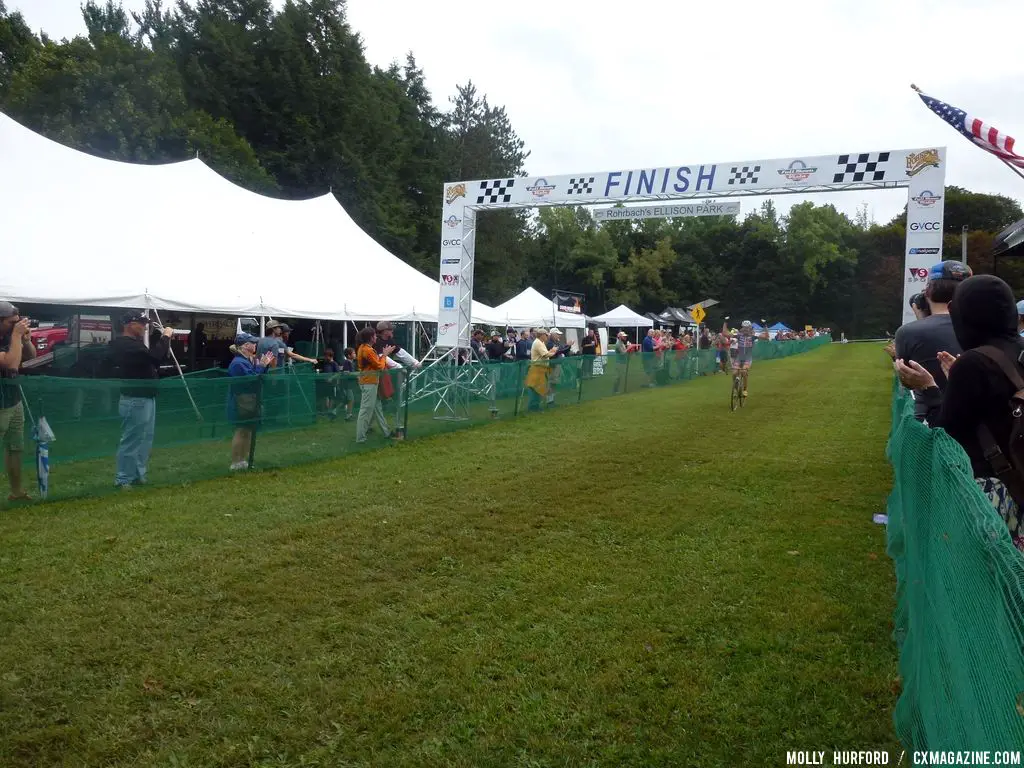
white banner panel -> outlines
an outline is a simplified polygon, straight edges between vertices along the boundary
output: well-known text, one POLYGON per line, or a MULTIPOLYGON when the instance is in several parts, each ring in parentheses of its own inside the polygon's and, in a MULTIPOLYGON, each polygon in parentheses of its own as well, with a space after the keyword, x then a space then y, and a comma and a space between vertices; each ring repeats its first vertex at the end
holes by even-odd
MULTIPOLYGON (((912 317, 907 304, 909 296, 921 289, 929 266, 941 260, 945 157, 945 148, 927 148, 847 153, 766 160, 694 164, 541 177, 511 178, 454 182, 445 185, 442 226, 438 347, 468 346, 470 328, 475 237, 475 214, 476 210, 562 205, 584 205, 605 202, 639 202, 681 199, 909 187, 908 218, 905 259, 904 320, 912 317)), ((612 220, 609 212, 603 212, 601 220, 612 220)))
POLYGON ((437 346, 447 348, 468 347, 471 327, 472 285, 474 264, 475 212, 466 206, 466 183, 445 184, 441 236, 441 254, 439 276, 439 296, 437 346))
POLYGON ((670 205, 604 208, 592 211, 595 221, 633 220, 663 218, 709 216, 734 216, 740 214, 741 204, 737 201, 721 203, 716 202, 670 205))
POLYGON ((905 158, 905 169, 910 178, 908 197, 906 245, 902 315, 904 324, 915 319, 908 302, 914 294, 924 290, 929 268, 942 260, 944 203, 945 148, 935 148, 905 158))
MULTIPOLYGON (((465 206, 497 208, 599 202, 609 200, 625 202, 646 200, 830 190, 854 188, 907 186, 915 167, 907 158, 926 158, 942 150, 926 148, 837 154, 821 156, 695 164, 542 177, 508 178, 462 182, 465 206)), ((917 172, 927 168, 925 163, 917 172)))

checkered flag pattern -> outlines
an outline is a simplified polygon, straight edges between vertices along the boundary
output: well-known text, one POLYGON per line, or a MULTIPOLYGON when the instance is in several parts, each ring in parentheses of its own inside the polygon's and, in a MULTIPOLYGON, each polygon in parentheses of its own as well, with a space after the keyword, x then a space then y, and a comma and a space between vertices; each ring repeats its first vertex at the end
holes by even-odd
POLYGON ((835 173, 833 183, 872 181, 884 181, 885 171, 878 168, 878 166, 889 161, 890 152, 881 153, 864 153, 857 155, 842 155, 838 157, 839 172, 835 173), (873 160, 872 155, 877 155, 873 160))
POLYGON ((595 181, 595 177, 581 177, 577 178, 570 178, 570 181, 567 193, 569 195, 581 195, 593 193, 593 185, 595 181))
POLYGON ((731 167, 731 175, 728 184, 733 185, 755 184, 759 182, 757 174, 761 171, 761 166, 757 165, 752 167, 751 166, 731 167))
POLYGON ((480 182, 480 193, 476 201, 477 205, 484 204, 509 203, 511 200, 511 190, 514 186, 514 179, 501 179, 480 182))

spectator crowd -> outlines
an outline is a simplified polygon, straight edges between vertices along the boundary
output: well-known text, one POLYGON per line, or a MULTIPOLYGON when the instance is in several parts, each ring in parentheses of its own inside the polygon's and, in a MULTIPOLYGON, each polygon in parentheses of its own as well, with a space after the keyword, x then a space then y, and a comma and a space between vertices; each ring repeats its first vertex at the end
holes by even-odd
POLYGON ((1009 285, 993 275, 973 275, 972 270, 959 261, 943 261, 930 268, 924 290, 909 300, 916 319, 900 328, 888 350, 901 383, 913 392, 916 418, 932 428, 942 428, 965 450, 977 486, 1005 523, 1010 537, 1017 549, 1024 552, 1024 521, 1020 518, 1024 499, 1024 361, 1024 301, 1017 302, 1009 285))
MULTIPOLYGON (((421 363, 395 340, 393 323, 385 321, 360 329, 355 347, 344 347, 340 361, 329 345, 320 359, 300 355, 289 342, 292 329, 287 323, 269 320, 261 337, 239 331, 229 349, 226 418, 233 428, 230 455, 230 470, 250 469, 256 434, 261 424, 265 389, 264 374, 283 372, 295 363, 314 365, 317 412, 334 421, 341 414, 346 422, 355 418, 355 443, 364 443, 375 429, 386 439, 403 439, 404 427, 397 415, 409 375, 388 376, 388 371, 420 369, 421 363)), ((115 460, 114 485, 125 490, 146 483, 149 458, 155 438, 159 377, 170 355, 174 329, 153 326, 147 314, 132 311, 121 316, 121 333, 110 342, 99 368, 99 378, 119 380, 118 415, 122 424, 115 460)), ((530 410, 539 410, 542 404, 553 405, 561 368, 551 361, 581 355, 579 370, 583 379, 594 376, 598 359, 604 360, 600 332, 591 324, 576 341, 568 342, 558 327, 473 331, 470 346, 458 362, 491 364, 518 361, 526 364, 525 390, 530 410)), ((25 418, 22 389, 18 379, 23 363, 37 357, 26 320, 10 302, 0 301, 0 432, 12 501, 30 498, 22 482, 25 418)), ((628 354, 643 351, 643 367, 648 387, 696 374, 697 360, 690 350, 716 348, 722 371, 727 370, 730 347, 736 347, 735 331, 713 334, 706 328, 696 337, 687 331, 649 330, 640 343, 631 343, 623 330, 614 338, 614 392, 622 391, 628 354)), ((492 413, 496 414, 497 368, 489 370, 492 413)), ((778 335, 778 341, 809 338, 813 331, 778 335)), ((201 325, 196 327, 196 343, 205 345, 206 333, 201 325)))

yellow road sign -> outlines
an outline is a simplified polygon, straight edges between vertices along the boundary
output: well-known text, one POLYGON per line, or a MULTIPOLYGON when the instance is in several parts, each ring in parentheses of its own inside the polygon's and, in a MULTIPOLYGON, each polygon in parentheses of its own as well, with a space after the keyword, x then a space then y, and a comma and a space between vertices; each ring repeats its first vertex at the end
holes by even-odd
POLYGON ((699 303, 691 309, 691 314, 695 322, 702 323, 706 316, 706 313, 703 307, 699 303))

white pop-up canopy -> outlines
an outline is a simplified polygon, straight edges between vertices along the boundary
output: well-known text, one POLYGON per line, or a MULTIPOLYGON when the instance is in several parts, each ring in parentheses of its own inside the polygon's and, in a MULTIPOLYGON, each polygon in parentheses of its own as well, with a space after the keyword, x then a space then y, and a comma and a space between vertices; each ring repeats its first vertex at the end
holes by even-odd
POLYGON ((623 304, 621 304, 608 312, 594 317, 595 320, 600 321, 613 328, 632 327, 653 327, 653 321, 649 318, 634 312, 623 304))
MULTIPOLYGON (((366 235, 330 194, 303 201, 280 200, 249 192, 218 175, 199 159, 161 165, 129 164, 97 158, 46 139, 0 113, 0 232, 3 266, 0 272, 0 300, 85 306, 165 309, 181 311, 359 321, 379 319, 436 322, 439 283, 416 270, 366 235)), ((472 318, 487 322, 502 322, 501 315, 474 301, 472 318)))
POLYGON ((535 327, 584 328, 586 319, 584 315, 556 311, 553 301, 529 286, 518 295, 497 306, 492 310, 506 326, 522 328, 535 327))

